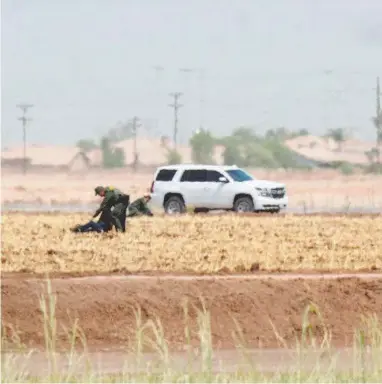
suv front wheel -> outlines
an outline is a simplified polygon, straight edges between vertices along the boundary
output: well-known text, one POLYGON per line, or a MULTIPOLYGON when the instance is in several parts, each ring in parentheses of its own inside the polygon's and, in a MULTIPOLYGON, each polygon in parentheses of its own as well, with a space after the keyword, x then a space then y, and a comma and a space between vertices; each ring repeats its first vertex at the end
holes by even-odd
POLYGON ((253 198, 244 196, 245 197, 239 197, 239 198, 235 200, 233 208, 234 211, 240 213, 249 212, 253 212, 254 210, 254 204, 252 199, 253 198))
POLYGON ((178 196, 171 196, 165 201, 164 205, 164 209, 166 214, 180 214, 185 213, 186 209, 184 202, 182 198, 178 196))

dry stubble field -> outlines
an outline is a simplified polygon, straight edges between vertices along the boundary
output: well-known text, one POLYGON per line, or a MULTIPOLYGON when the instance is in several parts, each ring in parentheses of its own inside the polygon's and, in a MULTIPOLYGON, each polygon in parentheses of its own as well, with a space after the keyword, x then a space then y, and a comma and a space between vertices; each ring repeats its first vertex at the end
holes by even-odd
POLYGON ((246 216, 225 215, 219 216, 198 216, 139 218, 128 221, 128 228, 126 234, 73 234, 68 229, 75 224, 88 221, 89 216, 82 214, 29 214, 16 213, 3 215, 2 234, 2 272, 68 273, 153 272, 186 272, 201 273, 263 271, 323 270, 373 270, 382 268, 382 216, 258 216, 254 215, 246 216))
MULTIPOLYGON (((159 350, 184 351, 188 344, 199 357, 206 342, 214 351, 225 350, 231 362, 239 356, 238 334, 247 348, 293 348, 303 339, 307 328, 321 342, 325 337, 334 347, 352 346, 356 329, 363 326, 365 317, 373 316, 371 332, 379 337, 380 331, 378 320, 382 319, 382 279, 377 275, 367 280, 356 278, 315 279, 308 281, 300 278, 288 280, 262 278, 257 280, 241 277, 232 281, 224 277, 207 280, 183 279, 162 279, 159 274, 150 278, 67 278, 73 275, 146 272, 196 273, 319 270, 382 270, 382 221, 380 215, 332 215, 238 216, 234 214, 195 216, 140 218, 130 220, 126 234, 73 234, 68 230, 72 225, 87 221, 90 216, 82 214, 41 214, 9 213, 2 216, 2 305, 3 345, 9 350, 15 341, 29 348, 53 348, 47 344, 42 298, 47 296, 46 287, 37 274, 49 272, 52 279, 50 297, 54 296, 54 348, 67 351, 72 345, 69 330, 75 324, 80 327, 89 351, 105 351, 105 368, 121 373, 123 362, 114 351, 136 351, 137 342, 144 352, 152 349, 152 334, 158 335, 159 350), (144 335, 144 343, 136 340, 136 335, 144 335)), ((27 369, 38 371, 49 366, 44 356, 37 354, 38 362, 27 359, 27 369)), ((4 365, 13 383, 20 363, 13 366, 4 365)), ((277 353, 267 364, 280 364, 277 353)), ((334 373, 321 368, 318 377, 334 373)), ((374 374, 379 375, 379 365, 374 374)))

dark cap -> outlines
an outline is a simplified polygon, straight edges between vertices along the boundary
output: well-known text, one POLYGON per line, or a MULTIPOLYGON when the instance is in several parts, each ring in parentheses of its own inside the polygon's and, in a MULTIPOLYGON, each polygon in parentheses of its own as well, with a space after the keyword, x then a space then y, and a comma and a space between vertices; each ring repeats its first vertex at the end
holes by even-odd
POLYGON ((95 195, 99 195, 101 192, 105 190, 106 189, 102 186, 97 186, 95 189, 95 195))

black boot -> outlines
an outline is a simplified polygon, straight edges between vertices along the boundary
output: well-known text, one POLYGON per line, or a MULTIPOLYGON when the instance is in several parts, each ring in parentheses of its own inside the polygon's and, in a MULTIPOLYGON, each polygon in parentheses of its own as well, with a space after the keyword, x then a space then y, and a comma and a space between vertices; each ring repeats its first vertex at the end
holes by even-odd
POLYGON ((81 232, 81 226, 79 225, 76 226, 70 229, 71 231, 72 232, 77 233, 81 232))

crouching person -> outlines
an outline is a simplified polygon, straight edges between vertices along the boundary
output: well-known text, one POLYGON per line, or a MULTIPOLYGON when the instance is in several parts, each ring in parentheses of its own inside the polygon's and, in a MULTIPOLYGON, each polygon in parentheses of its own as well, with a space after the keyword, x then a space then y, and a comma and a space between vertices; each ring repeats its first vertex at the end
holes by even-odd
POLYGON ((141 216, 142 215, 153 216, 153 214, 149 208, 148 207, 148 203, 151 199, 151 195, 147 193, 143 196, 143 197, 136 200, 131 203, 128 208, 128 212, 129 212, 127 216, 128 218, 131 217, 141 216))
POLYGON ((108 186, 108 187, 99 186, 95 188, 95 194, 104 197, 99 207, 93 216, 93 218, 97 217, 101 212, 106 212, 110 213, 112 222, 118 232, 125 232, 126 212, 128 206, 130 201, 129 195, 128 195, 113 187, 108 186))

